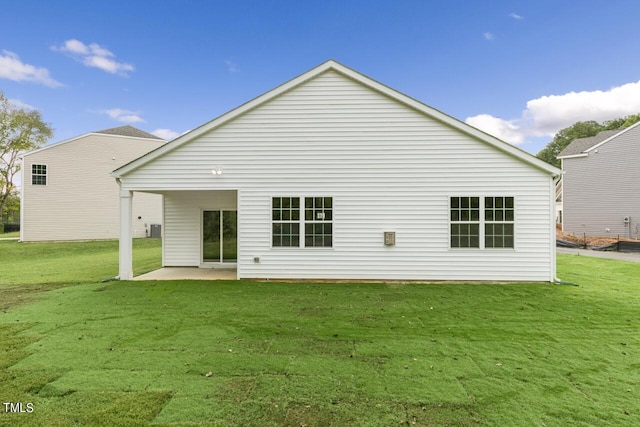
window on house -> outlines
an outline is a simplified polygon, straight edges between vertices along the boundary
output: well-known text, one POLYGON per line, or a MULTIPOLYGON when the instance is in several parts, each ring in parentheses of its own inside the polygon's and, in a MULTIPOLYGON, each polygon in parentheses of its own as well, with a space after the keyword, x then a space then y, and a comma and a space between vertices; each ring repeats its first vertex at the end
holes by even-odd
POLYGON ((479 197, 450 197, 451 248, 478 248, 480 243, 480 210, 479 197))
POLYGON ((331 197, 304 197, 304 207, 300 206, 301 197, 272 197, 272 247, 333 247, 333 210, 331 197), (303 209, 303 215, 300 214, 303 209))
POLYGON ((32 179, 32 185, 47 185, 47 166, 39 164, 33 164, 31 173, 32 179))
POLYGON ((484 197, 482 201, 480 197, 450 197, 450 248, 514 248, 514 197, 484 197))
POLYGON ((485 197, 484 210, 485 226, 485 248, 514 248, 514 197, 485 197))
POLYGON ((332 247, 332 197, 305 197, 305 247, 332 247))
POLYGON ((300 247, 300 199, 297 197, 272 197, 272 247, 300 247))

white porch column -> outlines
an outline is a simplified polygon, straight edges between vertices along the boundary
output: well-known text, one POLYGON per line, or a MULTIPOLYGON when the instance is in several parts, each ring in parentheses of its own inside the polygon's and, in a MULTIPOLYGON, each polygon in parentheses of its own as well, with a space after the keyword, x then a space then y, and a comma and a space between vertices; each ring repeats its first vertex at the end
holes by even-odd
POLYGON ((119 276, 120 280, 133 280, 132 230, 132 204, 133 192, 120 188, 120 227, 119 250, 119 276))

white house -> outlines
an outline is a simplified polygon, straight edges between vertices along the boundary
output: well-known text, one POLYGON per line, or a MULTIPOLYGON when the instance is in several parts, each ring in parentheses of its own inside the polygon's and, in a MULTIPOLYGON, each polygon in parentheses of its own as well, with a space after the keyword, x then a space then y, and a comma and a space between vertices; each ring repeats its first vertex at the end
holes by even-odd
MULTIPOLYGON (((109 172, 163 145, 166 141, 131 126, 124 126, 89 133, 35 150, 22 155, 21 225, 21 241, 32 241, 114 239, 119 237, 119 189, 109 172)), ((132 209, 131 236, 144 237, 150 230, 150 224, 162 224, 162 195, 142 193, 136 196, 136 201, 132 209)))
POLYGON ((330 60, 188 133, 113 172, 121 187, 120 279, 132 279, 131 214, 134 191, 164 194, 163 266, 237 267, 237 278, 368 279, 520 281, 553 281, 555 277, 555 181, 561 171, 513 146, 503 142, 334 61, 330 60))
POLYGON ((563 178, 563 231, 573 234, 602 237, 640 239, 640 198, 637 185, 640 181, 640 122, 624 129, 603 131, 592 137, 575 139, 557 157, 562 160, 563 178))

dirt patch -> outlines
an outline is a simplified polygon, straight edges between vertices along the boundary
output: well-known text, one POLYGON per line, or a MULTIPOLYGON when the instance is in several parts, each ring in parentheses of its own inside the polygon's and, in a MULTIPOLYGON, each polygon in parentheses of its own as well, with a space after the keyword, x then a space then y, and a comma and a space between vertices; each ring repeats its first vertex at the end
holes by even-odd
POLYGON ((37 294, 67 286, 62 284, 42 284, 38 285, 25 285, 0 287, 0 312, 7 312, 10 308, 28 303, 34 299, 37 294))
POLYGON ((582 245, 593 246, 603 246, 615 243, 619 241, 625 241, 629 239, 618 239, 617 237, 611 238, 603 237, 585 236, 580 236, 570 233, 566 233, 559 229, 556 229, 556 238, 563 240, 568 241, 582 245))

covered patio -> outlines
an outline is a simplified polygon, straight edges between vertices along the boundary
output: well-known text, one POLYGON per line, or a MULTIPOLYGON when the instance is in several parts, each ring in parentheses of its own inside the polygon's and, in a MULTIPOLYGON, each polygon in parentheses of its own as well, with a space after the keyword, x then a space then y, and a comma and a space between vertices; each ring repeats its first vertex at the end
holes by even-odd
POLYGON ((133 278, 134 281, 175 280, 237 280, 237 273, 236 269, 228 268, 221 268, 217 269, 211 268, 185 267, 164 267, 159 269, 133 278))

